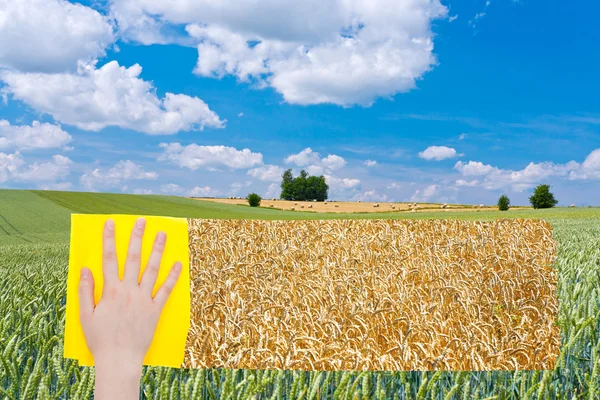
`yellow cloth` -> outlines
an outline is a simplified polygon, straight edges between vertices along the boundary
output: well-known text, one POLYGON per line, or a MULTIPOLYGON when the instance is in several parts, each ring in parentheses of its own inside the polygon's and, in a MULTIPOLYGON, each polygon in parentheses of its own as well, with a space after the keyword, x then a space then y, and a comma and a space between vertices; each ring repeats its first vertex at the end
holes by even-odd
MULTIPOLYGON (((144 365, 173 367, 178 368, 182 366, 187 337, 190 326, 190 284, 189 271, 188 228, 187 219, 151 216, 145 216, 146 226, 142 246, 142 259, 140 280, 147 263, 156 234, 160 231, 166 232, 167 239, 159 273, 153 294, 160 288, 174 263, 179 260, 183 265, 180 277, 166 304, 158 324, 153 341, 144 360, 144 365)), ((91 269, 95 285, 95 303, 100 302, 103 285, 102 260, 102 234, 105 221, 111 217, 115 222, 115 235, 120 277, 123 278, 125 261, 132 229, 136 220, 140 216, 129 215, 71 214, 70 254, 67 286, 66 319, 64 345, 64 358, 79 359, 79 364, 83 366, 94 366, 93 357, 87 346, 80 322, 78 288, 82 266, 91 269)))

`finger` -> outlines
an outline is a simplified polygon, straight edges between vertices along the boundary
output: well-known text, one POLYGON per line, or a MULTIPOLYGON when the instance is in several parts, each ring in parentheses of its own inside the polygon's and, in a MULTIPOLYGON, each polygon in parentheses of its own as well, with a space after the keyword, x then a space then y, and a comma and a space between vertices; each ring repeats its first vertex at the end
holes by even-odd
POLYGON ((144 292, 151 296, 156 282, 160 267, 161 261, 165 246, 166 240, 166 234, 163 232, 159 232, 156 237, 154 242, 152 251, 150 255, 149 260, 141 280, 140 287, 144 292))
POLYGON ((159 308, 159 310, 162 310, 175 286, 179 277, 181 272, 182 266, 181 262, 176 262, 172 268, 166 280, 161 286, 154 297, 154 302, 159 308))
POLYGON ((105 287, 118 282, 119 280, 119 273, 115 239, 115 227, 114 220, 109 219, 105 222, 103 234, 103 275, 104 283, 103 292, 105 287))
POLYGON ((138 282, 140 271, 141 257, 142 243, 146 222, 144 218, 138 218, 132 231, 129 243, 128 253, 125 265, 124 281, 127 282, 138 284, 138 282))
POLYGON ((94 282, 93 277, 90 270, 84 267, 81 272, 79 287, 80 318, 81 324, 84 329, 93 314, 95 306, 94 301, 94 282))

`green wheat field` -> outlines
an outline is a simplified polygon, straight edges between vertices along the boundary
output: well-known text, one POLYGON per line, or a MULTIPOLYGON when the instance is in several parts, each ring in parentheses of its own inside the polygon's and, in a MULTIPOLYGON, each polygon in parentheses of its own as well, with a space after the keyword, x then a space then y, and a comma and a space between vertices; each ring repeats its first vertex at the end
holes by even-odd
POLYGON ((556 267, 559 273, 558 297, 560 310, 558 323, 561 329, 561 352, 555 369, 550 371, 438 372, 369 372, 355 371, 319 372, 236 370, 193 370, 144 367, 140 398, 149 399, 491 399, 599 399, 600 393, 600 208, 588 208, 537 210, 530 209, 504 212, 427 213, 339 214, 316 214, 221 204, 169 196, 5 190, 0 190, 0 397, 7 399, 93 399, 94 368, 79 367, 76 362, 62 358, 69 243, 70 213, 114 213, 202 218, 249 219, 403 218, 483 219, 510 218, 538 218, 551 222, 559 246, 556 267))

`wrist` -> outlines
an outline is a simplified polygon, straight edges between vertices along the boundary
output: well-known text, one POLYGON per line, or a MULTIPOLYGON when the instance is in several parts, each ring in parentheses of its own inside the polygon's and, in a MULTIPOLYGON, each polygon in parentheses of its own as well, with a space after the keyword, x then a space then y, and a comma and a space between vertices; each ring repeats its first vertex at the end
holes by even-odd
POLYGON ((95 388, 95 398, 99 400, 126 399, 139 398, 140 381, 142 376, 142 363, 125 358, 103 357, 95 360, 96 381, 95 388))

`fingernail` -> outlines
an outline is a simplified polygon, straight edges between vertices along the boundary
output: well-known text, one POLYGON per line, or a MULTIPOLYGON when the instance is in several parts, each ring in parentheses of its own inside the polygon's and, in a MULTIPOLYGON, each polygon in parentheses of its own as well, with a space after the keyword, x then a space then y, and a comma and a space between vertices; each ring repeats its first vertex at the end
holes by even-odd
POLYGON ((177 262, 174 267, 174 269, 177 273, 178 272, 181 270, 182 266, 181 262, 177 262))
POLYGON ((83 280, 87 280, 89 277, 89 270, 86 268, 82 268, 81 271, 81 279, 83 280))
POLYGON ((137 228, 142 229, 145 227, 146 221, 144 218, 139 218, 138 220, 137 218, 136 224, 137 228))
POLYGON ((106 222, 106 227, 110 230, 114 230, 114 220, 110 219, 109 218, 106 222))
POLYGON ((159 244, 163 244, 164 243, 166 238, 166 234, 163 232, 159 232, 157 235, 157 241, 159 244))

